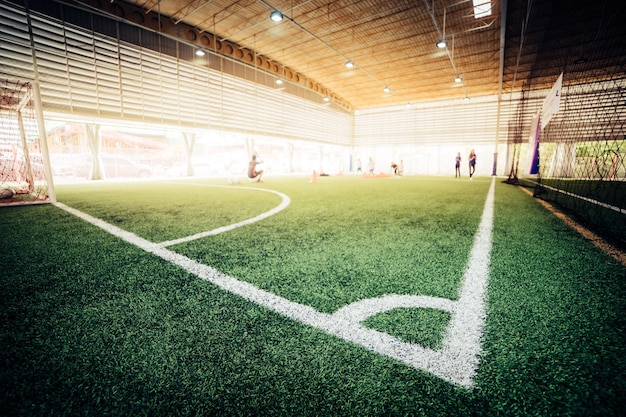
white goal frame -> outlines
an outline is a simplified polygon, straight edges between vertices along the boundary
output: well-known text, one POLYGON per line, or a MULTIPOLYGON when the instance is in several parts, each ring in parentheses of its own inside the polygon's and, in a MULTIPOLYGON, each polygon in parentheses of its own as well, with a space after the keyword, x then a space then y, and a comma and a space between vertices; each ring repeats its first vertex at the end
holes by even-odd
POLYGON ((7 129, 0 133, 0 143, 13 148, 13 153, 4 150, 3 161, 5 167, 12 167, 4 174, 0 168, 0 192, 15 195, 0 199, 0 207, 7 206, 52 203, 56 202, 56 198, 44 120, 39 84, 35 81, 18 81, 5 79, 2 86, 0 106, 1 125, 16 125, 18 129, 7 129), (34 162, 29 150, 26 125, 23 116, 24 112, 29 112, 28 118, 31 120, 30 135, 37 134, 39 138, 38 144, 41 153, 40 172, 38 176, 34 175, 34 162), (22 165, 19 175, 15 172, 18 165, 22 165), (7 173, 13 174, 16 178, 7 178, 7 173), (33 132, 32 120, 37 130, 33 132))

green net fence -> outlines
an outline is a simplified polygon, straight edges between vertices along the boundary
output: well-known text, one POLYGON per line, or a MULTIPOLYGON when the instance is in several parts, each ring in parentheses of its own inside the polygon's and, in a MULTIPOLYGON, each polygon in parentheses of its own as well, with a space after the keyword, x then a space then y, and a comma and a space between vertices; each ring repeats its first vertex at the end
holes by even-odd
POLYGON ((525 184, 534 187, 534 195, 557 205, 622 249, 626 248, 626 142, 625 137, 626 123, 626 80, 623 61, 617 65, 601 68, 580 69, 586 63, 581 60, 576 68, 576 72, 564 72, 560 109, 547 126, 540 130, 539 171, 537 175, 530 175, 524 161, 531 145, 526 143, 533 116, 537 111, 538 101, 528 97, 530 93, 527 88, 522 94, 517 109, 517 116, 509 127, 511 139, 510 144, 513 155, 509 172, 508 182, 525 184))

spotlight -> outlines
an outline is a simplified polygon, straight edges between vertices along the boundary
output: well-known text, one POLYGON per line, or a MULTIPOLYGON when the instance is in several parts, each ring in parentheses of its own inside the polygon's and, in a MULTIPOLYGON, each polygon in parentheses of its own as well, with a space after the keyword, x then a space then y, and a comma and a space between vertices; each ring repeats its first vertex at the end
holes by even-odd
POLYGON ((353 61, 350 60, 346 62, 345 65, 346 68, 353 68, 355 65, 353 61))
POLYGON ((270 13, 270 19, 275 22, 279 22, 283 20, 283 14, 280 12, 275 10, 270 13))
POLYGON ((283 80, 281 79, 276 79, 275 84, 280 85, 284 84, 283 83, 283 80))
POLYGON ((205 56, 205 53, 203 49, 196 49, 195 54, 196 56, 201 57, 205 56))
POLYGON ((460 83, 462 82, 462 78, 458 75, 457 75, 454 80, 456 83, 460 83))
POLYGON ((329 102, 330 100, 328 96, 324 96, 323 99, 324 102, 329 102))
POLYGON ((465 102, 469 102, 470 101, 470 97, 468 96, 467 95, 464 99, 465 102))
POLYGON ((448 43, 445 39, 441 39, 436 45, 438 49, 439 48, 442 49, 447 47, 448 43))
POLYGON ((389 93, 390 92, 390 88, 387 86, 386 87, 385 86, 383 90, 385 93, 389 93))

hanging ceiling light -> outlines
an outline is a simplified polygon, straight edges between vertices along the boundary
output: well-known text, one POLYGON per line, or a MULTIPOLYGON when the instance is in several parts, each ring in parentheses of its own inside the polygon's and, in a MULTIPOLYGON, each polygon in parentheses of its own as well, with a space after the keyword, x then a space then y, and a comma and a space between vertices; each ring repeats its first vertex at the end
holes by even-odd
POLYGON ((442 39, 438 41, 436 45, 438 49, 439 48, 442 49, 447 47, 448 43, 445 39, 442 39))
POLYGON ((201 57, 205 56, 205 53, 203 49, 198 48, 197 50, 196 48, 195 54, 196 56, 201 57))
POLYGON ((276 10, 275 10, 270 13, 270 20, 271 20, 275 22, 279 22, 283 20, 283 14, 280 12, 276 10))
POLYGON ((329 102, 330 100, 328 96, 324 96, 323 99, 324 102, 329 102))
POLYGON ((389 93, 390 92, 390 88, 387 86, 385 86, 383 90, 385 93, 389 93))
POLYGON ((355 65, 353 61, 351 60, 350 60, 346 62, 345 65, 346 68, 353 68, 355 65))
POLYGON ((462 82, 462 78, 458 75, 457 75, 454 80, 456 83, 460 83, 462 82))

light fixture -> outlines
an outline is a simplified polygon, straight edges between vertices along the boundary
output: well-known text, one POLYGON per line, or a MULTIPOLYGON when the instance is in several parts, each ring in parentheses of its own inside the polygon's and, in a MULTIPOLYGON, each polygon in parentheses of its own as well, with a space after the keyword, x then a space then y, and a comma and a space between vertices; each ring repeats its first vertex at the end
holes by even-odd
POLYGON ((324 96, 323 99, 324 102, 329 102, 330 100, 328 96, 324 96))
POLYGON ((345 63, 345 67, 348 68, 353 68, 355 65, 353 61, 351 60, 349 60, 345 63))
POLYGON ((275 10, 270 13, 270 19, 275 22, 279 22, 283 20, 283 14, 280 12, 276 10, 275 10))
POLYGON ((469 102, 470 101, 470 97, 468 96, 467 95, 464 99, 465 102, 469 102))
POLYGON ((383 90, 385 93, 389 93, 390 92, 390 88, 387 86, 385 86, 383 90))
POLYGON ((448 43, 445 39, 442 39, 438 41, 436 45, 438 49, 439 48, 442 49, 447 47, 448 43))
POLYGON ((196 48, 195 54, 196 56, 201 57, 205 56, 205 53, 203 49, 198 48, 197 50, 196 48))
POLYGON ((283 80, 279 78, 275 80, 275 84, 280 85, 284 84, 283 83, 283 80))
POLYGON ((456 83, 460 83, 462 82, 462 78, 458 75, 457 75, 454 80, 456 83))

